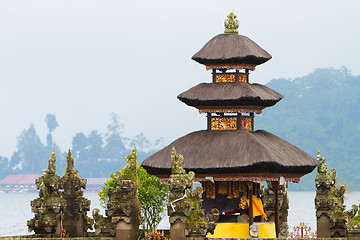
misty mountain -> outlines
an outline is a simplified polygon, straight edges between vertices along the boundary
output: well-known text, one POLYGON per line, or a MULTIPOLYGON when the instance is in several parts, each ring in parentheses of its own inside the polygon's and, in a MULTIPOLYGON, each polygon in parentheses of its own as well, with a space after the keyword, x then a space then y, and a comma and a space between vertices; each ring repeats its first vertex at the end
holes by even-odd
MULTIPOLYGON (((348 69, 347 68, 337 69, 330 68, 324 69, 318 69, 306 76, 293 79, 273 79, 266 85, 284 95, 284 98, 276 105, 263 111, 263 114, 255 118, 255 125, 256 129, 264 129, 288 141, 297 146, 316 158, 317 149, 320 149, 321 156, 326 157, 328 165, 328 169, 336 168, 338 182, 347 185, 351 190, 359 189, 360 185, 357 183, 360 179, 358 172, 360 168, 360 89, 360 76, 353 76, 348 69)), ((303 177, 301 184, 291 184, 290 189, 314 190, 314 178, 316 174, 316 168, 313 173, 303 177)))

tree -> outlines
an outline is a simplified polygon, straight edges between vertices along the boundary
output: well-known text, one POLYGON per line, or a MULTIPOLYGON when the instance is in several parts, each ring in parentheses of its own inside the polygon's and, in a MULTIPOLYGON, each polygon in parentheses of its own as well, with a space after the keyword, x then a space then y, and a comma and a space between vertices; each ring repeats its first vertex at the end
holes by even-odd
MULTIPOLYGON (((164 215, 168 198, 168 194, 169 192, 167 183, 161 183, 159 178, 155 176, 148 174, 144 168, 143 169, 138 162, 137 173, 140 180, 139 197, 141 204, 141 226, 143 230, 149 232, 157 227, 164 215)), ((106 210, 107 203, 109 199, 107 194, 107 190, 111 187, 115 188, 115 175, 110 173, 110 179, 106 180, 102 189, 99 193, 101 206, 106 210)))
POLYGON ((56 120, 56 116, 53 114, 47 114, 45 120, 45 121, 47 124, 47 125, 49 132, 47 136, 47 146, 51 146, 53 145, 52 140, 52 133, 59 125, 57 121, 56 120))
POLYGON ((143 167, 139 166, 138 173, 140 180, 139 199, 141 203, 141 225, 143 230, 149 232, 154 229, 156 229, 158 225, 164 216, 165 215, 166 205, 168 201, 168 196, 169 192, 167 183, 161 183, 159 178, 153 175, 148 174, 143 167))
POLYGON ((151 143, 146 137, 143 133, 139 133, 141 134, 136 135, 132 140, 130 144, 130 147, 134 147, 135 146, 142 151, 146 152, 150 150, 152 148, 152 144, 151 143))
POLYGON ((7 176, 10 172, 9 163, 9 161, 7 157, 0 156, 0 179, 2 179, 7 176))
POLYGON ((94 160, 102 157, 102 151, 103 139, 101 135, 97 130, 92 130, 94 131, 91 131, 87 138, 88 142, 88 153, 91 159, 94 160))
POLYGON ((21 134, 17 139, 17 151, 13 153, 10 162, 10 167, 14 169, 23 170, 24 173, 41 173, 43 169, 45 169, 47 165, 47 160, 48 154, 47 149, 41 142, 40 137, 36 134, 35 128, 33 124, 31 124, 28 130, 24 130, 21 134))
POLYGON ((88 156, 87 155, 87 149, 89 144, 88 141, 87 137, 81 132, 79 133, 78 133, 73 137, 72 144, 72 152, 75 158, 79 159, 80 160, 86 160, 88 156))
POLYGON ((113 159, 119 159, 123 157, 124 157, 126 149, 124 144, 122 135, 124 127, 123 123, 121 123, 120 118, 120 116, 114 113, 111 113, 111 117, 109 125, 107 125, 108 133, 105 134, 106 138, 106 144, 103 150, 104 154, 105 157, 113 159))
POLYGON ((113 134, 120 136, 122 135, 124 129, 124 125, 120 120, 120 116, 117 114, 113 113, 109 114, 111 115, 110 122, 107 126, 108 132, 109 130, 110 135, 113 134))

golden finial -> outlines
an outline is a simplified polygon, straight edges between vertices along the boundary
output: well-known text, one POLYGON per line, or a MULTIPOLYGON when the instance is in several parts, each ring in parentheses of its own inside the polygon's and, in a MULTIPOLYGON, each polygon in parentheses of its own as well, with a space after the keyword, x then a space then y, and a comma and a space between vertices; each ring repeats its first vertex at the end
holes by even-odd
POLYGON ((229 34, 235 33, 237 34, 238 32, 239 22, 236 18, 238 17, 233 13, 235 12, 231 12, 227 17, 228 18, 224 21, 225 29, 224 33, 229 34))

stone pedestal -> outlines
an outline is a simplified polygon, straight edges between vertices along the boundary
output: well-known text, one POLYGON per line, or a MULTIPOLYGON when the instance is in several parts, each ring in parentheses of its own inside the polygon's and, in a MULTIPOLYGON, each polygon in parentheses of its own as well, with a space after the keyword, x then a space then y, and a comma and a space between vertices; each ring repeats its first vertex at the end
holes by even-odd
POLYGON ((184 240, 186 237, 185 233, 187 217, 178 217, 174 216, 169 218, 170 226, 170 239, 173 240, 184 240))

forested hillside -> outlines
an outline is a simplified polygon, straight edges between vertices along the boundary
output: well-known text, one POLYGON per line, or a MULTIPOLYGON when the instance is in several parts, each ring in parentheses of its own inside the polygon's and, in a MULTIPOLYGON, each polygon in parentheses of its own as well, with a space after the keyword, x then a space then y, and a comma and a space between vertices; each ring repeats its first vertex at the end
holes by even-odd
MULTIPOLYGON (((79 171, 80 175, 86 178, 91 177, 109 177, 110 174, 123 168, 126 163, 124 159, 126 155, 131 153, 132 148, 136 145, 138 152, 138 162, 142 162, 147 157, 163 146, 163 141, 161 137, 153 142, 155 143, 150 142, 143 133, 138 133, 134 138, 129 138, 123 135, 124 126, 120 120, 120 116, 114 113, 110 114, 110 121, 107 127, 107 132, 103 133, 95 129, 89 133, 77 132, 72 140, 71 152, 75 162, 75 168, 79 171)), ((57 171, 61 176, 66 168, 66 149, 62 150, 52 138, 52 134, 60 124, 56 121, 56 116, 48 113, 45 119, 48 129, 48 133, 46 139, 46 143, 43 143, 38 135, 33 124, 30 124, 29 128, 23 130, 21 134, 17 137, 17 145, 15 150, 10 159, 0 156, 0 180, 10 174, 41 174, 43 170, 47 168, 48 162, 52 149, 55 149, 57 171)))
MULTIPOLYGON (((267 86, 283 94, 284 98, 277 104, 273 107, 265 110, 261 116, 256 117, 255 122, 256 129, 264 129, 275 134, 299 147, 316 158, 317 149, 319 148, 322 156, 326 157, 329 170, 332 168, 337 168, 338 183, 346 184, 352 190, 358 190, 360 186, 359 180, 360 158, 360 76, 353 76, 346 68, 338 69, 329 68, 327 69, 318 69, 306 76, 294 79, 275 79, 269 82, 267 86)), ((291 184, 291 189, 315 189, 314 184, 315 170, 311 175, 303 178, 301 184, 291 184)))

